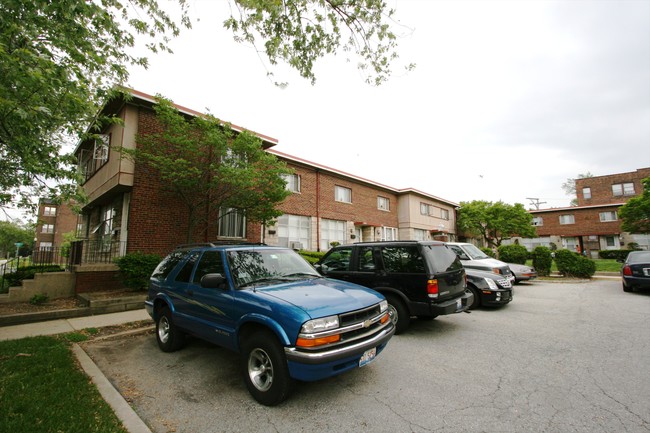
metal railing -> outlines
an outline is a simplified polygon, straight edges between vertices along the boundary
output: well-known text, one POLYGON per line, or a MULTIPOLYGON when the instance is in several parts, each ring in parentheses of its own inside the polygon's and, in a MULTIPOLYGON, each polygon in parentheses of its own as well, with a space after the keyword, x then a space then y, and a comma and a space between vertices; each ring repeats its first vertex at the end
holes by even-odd
POLYGON ((113 263, 114 259, 126 255, 126 242, 114 241, 97 241, 81 240, 73 242, 68 246, 58 247, 54 246, 33 251, 32 256, 14 258, 0 264, 0 293, 6 293, 9 285, 17 284, 21 277, 21 271, 29 270, 26 274, 40 273, 50 271, 57 266, 66 271, 71 271, 74 265, 102 263, 113 263))

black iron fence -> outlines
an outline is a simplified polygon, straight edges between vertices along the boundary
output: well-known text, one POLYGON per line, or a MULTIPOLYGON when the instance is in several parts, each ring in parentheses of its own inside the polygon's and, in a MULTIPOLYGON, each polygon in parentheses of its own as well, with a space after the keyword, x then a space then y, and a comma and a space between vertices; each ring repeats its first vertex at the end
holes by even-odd
POLYGON ((8 287, 16 284, 24 278, 33 278, 34 273, 50 272, 58 270, 70 271, 74 265, 105 263, 112 263, 114 259, 123 256, 126 252, 126 242, 114 241, 109 242, 81 240, 62 247, 49 247, 33 251, 32 256, 14 258, 7 261, 0 261, 0 293, 6 293, 8 287))

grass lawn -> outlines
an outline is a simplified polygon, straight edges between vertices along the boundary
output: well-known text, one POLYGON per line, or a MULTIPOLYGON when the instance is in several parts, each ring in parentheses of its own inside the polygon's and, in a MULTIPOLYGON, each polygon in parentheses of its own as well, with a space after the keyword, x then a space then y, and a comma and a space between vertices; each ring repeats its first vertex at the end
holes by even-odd
POLYGON ((23 433, 57 432, 74 433, 100 432, 105 433, 128 433, 110 407, 103 399, 93 383, 78 366, 70 348, 70 342, 65 335, 56 337, 36 337, 7 341, 0 341, 0 420, 0 432, 23 433))

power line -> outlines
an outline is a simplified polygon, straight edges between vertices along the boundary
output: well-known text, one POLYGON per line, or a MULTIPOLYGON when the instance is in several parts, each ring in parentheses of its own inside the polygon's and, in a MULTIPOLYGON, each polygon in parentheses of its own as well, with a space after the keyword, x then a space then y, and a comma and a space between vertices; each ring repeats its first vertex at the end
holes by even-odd
POLYGON ((539 210, 541 204, 545 204, 548 202, 542 202, 538 201, 541 199, 537 198, 532 198, 529 197, 525 198, 531 201, 530 205, 535 206, 535 210, 539 210))

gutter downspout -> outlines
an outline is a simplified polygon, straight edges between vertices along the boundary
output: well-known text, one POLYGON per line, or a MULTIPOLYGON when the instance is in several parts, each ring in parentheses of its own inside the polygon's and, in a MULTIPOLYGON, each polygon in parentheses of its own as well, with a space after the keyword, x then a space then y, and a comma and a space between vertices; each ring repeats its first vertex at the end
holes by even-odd
POLYGON ((320 170, 316 168, 316 218, 317 218, 316 222, 317 234, 316 232, 317 247, 317 251, 320 252, 320 170))

